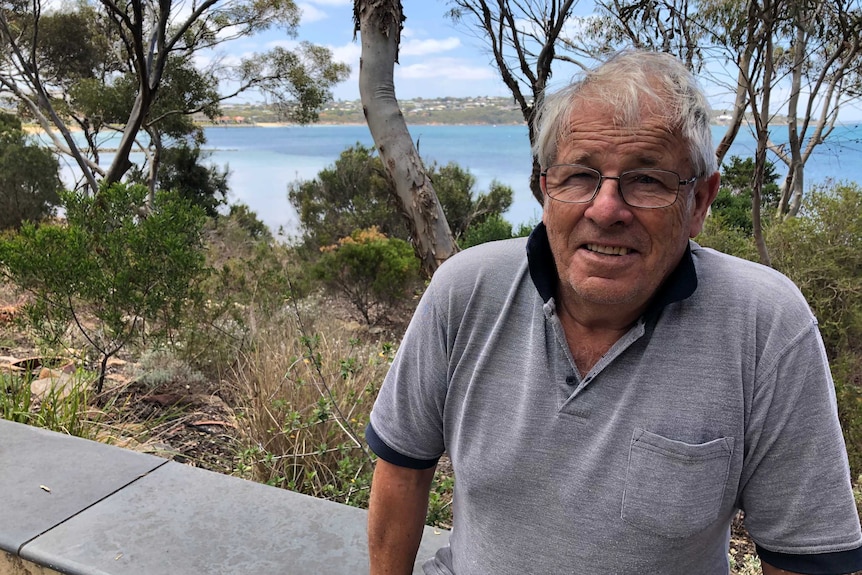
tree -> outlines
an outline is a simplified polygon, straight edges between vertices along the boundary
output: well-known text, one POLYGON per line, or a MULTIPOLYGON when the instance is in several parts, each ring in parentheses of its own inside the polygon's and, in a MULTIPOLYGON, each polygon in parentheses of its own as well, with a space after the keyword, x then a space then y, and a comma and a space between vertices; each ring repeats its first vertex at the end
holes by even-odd
POLYGON ((29 141, 22 130, 20 120, 8 114, 0 113, 0 183, 0 229, 14 228, 18 229, 25 221, 37 222, 53 214, 55 206, 59 204, 59 192, 61 188, 57 161, 47 149, 29 141))
MULTIPOLYGON (((527 126, 531 145, 535 142, 534 119, 537 104, 541 101, 551 75, 554 60, 559 57, 556 51, 556 43, 561 39, 564 27, 571 19, 578 0, 552 0, 526 2, 505 0, 490 2, 483 0, 450 0, 450 17, 457 22, 466 22, 476 29, 478 38, 487 44, 502 79, 511 92, 520 109, 527 126)), ((534 156, 530 181, 530 187, 535 198, 543 205, 544 196, 539 183, 541 167, 534 156)), ((581 66, 578 59, 564 58, 569 62, 581 66)))
POLYGON ((366 324, 371 325, 382 317, 381 313, 374 313, 375 309, 384 310, 390 309, 397 302, 408 298, 419 277, 417 261, 409 244, 399 238, 388 238, 373 226, 368 229, 355 230, 350 236, 339 239, 338 243, 324 248, 322 256, 313 266, 313 273, 329 289, 344 295, 361 314, 366 324))
MULTIPOLYGON (((305 248, 316 251, 352 234, 355 230, 374 228, 387 237, 410 241, 410 232, 394 201, 394 188, 386 174, 381 161, 373 149, 358 143, 342 152, 333 165, 322 170, 315 179, 290 183, 288 196, 299 217, 305 248)), ((476 179, 470 172, 454 163, 443 166, 431 165, 427 177, 432 181, 446 219, 459 242, 466 232, 491 217, 501 217, 512 203, 513 191, 508 187, 493 181, 487 193, 475 192, 476 179)))
POLYGON ((502 213, 509 209, 513 200, 513 192, 511 188, 493 180, 488 193, 474 194, 476 178, 468 171, 453 162, 441 167, 432 166, 432 180, 451 230, 459 243, 469 229, 482 224, 490 217, 502 218, 502 213))
MULTIPOLYGON (((753 225, 752 204, 754 175, 757 168, 753 158, 742 159, 736 156, 731 156, 729 165, 723 167, 720 190, 710 209, 712 217, 720 217, 724 225, 737 229, 750 238, 753 234, 753 225)), ((773 163, 767 161, 765 166, 763 192, 761 198, 761 206, 768 213, 777 206, 780 192, 777 182, 778 176, 773 163)))
POLYGON ((202 207, 209 217, 215 217, 219 206, 226 204, 228 191, 228 170, 216 166, 203 164, 206 155, 198 143, 189 144, 183 141, 177 145, 163 150, 161 162, 162 167, 158 172, 157 188, 161 190, 177 192, 181 197, 198 206, 202 207))
POLYGON ((397 0, 354 0, 354 17, 355 29, 361 32, 362 56, 359 81, 361 100, 368 125, 386 171, 393 184, 396 200, 408 223, 416 253, 426 274, 431 275, 441 263, 457 251, 457 247, 429 177, 414 145, 395 96, 393 74, 394 65, 397 61, 400 35, 404 19, 401 2, 397 0))
POLYGON ((303 242, 308 249, 315 250, 333 244, 340 239, 351 235, 355 230, 375 227, 384 235, 405 240, 409 238, 408 228, 394 201, 394 193, 381 161, 371 148, 358 143, 343 151, 333 165, 325 168, 313 180, 292 182, 288 189, 288 198, 298 215, 303 234, 303 242))
POLYGON ((41 0, 30 3, 9 3, 0 12, 1 84, 51 136, 54 146, 73 157, 93 194, 97 191, 99 177, 109 184, 118 181, 131 167, 129 156, 142 130, 148 133, 158 152, 160 135, 172 131, 168 121, 197 112, 211 113, 221 100, 252 89, 277 105, 286 117, 306 122, 314 119, 317 110, 329 96, 329 87, 347 76, 347 66, 332 63, 329 50, 303 42, 294 52, 279 48, 245 58, 235 67, 219 61, 206 70, 191 65, 203 50, 217 50, 221 45, 276 26, 295 37, 301 11, 292 0, 205 0, 182 12, 174 2, 148 3, 138 0, 118 4, 110 0, 83 0, 71 10, 49 13, 41 0), (82 129, 91 151, 99 131, 109 126, 123 132, 113 160, 107 170, 99 166, 98 156, 87 156, 73 138, 66 117, 82 129), (212 88, 223 81, 231 83, 227 91, 217 92, 212 88))

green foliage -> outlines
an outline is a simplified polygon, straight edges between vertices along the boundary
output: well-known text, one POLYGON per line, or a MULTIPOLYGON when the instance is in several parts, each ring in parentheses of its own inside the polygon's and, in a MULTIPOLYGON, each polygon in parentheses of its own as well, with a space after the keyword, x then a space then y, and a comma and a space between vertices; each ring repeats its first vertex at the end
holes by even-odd
POLYGON ((253 342, 259 325, 266 319, 276 321, 284 318, 286 301, 304 296, 308 289, 307 272, 290 248, 273 242, 268 230, 247 207, 239 205, 228 215, 209 220, 205 226, 207 268, 213 271, 200 285, 202 298, 186 307, 189 320, 178 337, 184 343, 181 357, 210 375, 218 378, 224 366, 232 364, 253 342))
POLYGON ((464 249, 476 245, 492 241, 512 238, 513 234, 512 225, 498 214, 494 214, 478 224, 468 229, 466 234, 459 243, 459 246, 464 249))
MULTIPOLYGON (((470 227, 480 225, 491 216, 499 216, 510 207, 513 197, 512 188, 493 181, 487 194, 480 193, 476 196, 474 191, 476 179, 470 172, 452 162, 442 167, 432 166, 430 170, 433 185, 455 240, 461 239, 470 227)), ((507 237, 511 237, 511 230, 507 237)))
POLYGON ((150 214, 141 210, 147 191, 144 187, 117 184, 103 188, 95 197, 67 192, 62 198, 67 220, 65 225, 24 226, 18 235, 0 240, 0 265, 9 279, 33 295, 33 302, 27 306, 28 317, 49 341, 59 341, 64 337, 68 323, 73 322, 87 341, 101 356, 101 369, 97 389, 101 391, 108 359, 132 339, 163 338, 178 325, 185 305, 196 295, 195 283, 204 271, 200 232, 204 217, 202 211, 170 193, 160 193, 150 214), (85 319, 90 315, 99 320, 95 327, 85 319))
POLYGON ((382 164, 374 149, 358 143, 344 150, 332 166, 322 170, 314 180, 291 183, 288 190, 289 200, 297 212, 303 233, 303 241, 308 250, 314 251, 336 242, 340 238, 347 237, 355 230, 377 226, 379 231, 389 237, 408 238, 408 232, 404 220, 395 207, 382 164))
POLYGON ((205 154, 197 143, 191 145, 186 142, 182 142, 177 146, 165 148, 162 153, 161 165, 158 176, 158 188, 164 190, 175 191, 184 199, 203 208, 209 217, 215 217, 218 213, 217 208, 225 204, 229 190, 227 169, 222 170, 215 166, 202 164, 205 154))
POLYGON ((240 228, 246 231, 252 240, 259 240, 268 241, 272 240, 272 235, 269 229, 266 225, 246 204, 239 203, 230 205, 228 219, 235 221, 240 228))
POLYGON ((426 515, 426 524, 444 528, 451 529, 453 522, 452 505, 455 482, 454 476, 450 473, 442 473, 438 470, 432 482, 429 498, 428 509, 426 515))
MULTIPOLYGON (((316 179, 292 184, 289 189, 289 200, 298 213, 305 247, 311 252, 332 244, 359 229, 367 229, 375 225, 385 236, 409 241, 410 235, 404 220, 394 204, 392 186, 386 177, 380 160, 373 148, 357 144, 341 153, 333 166, 321 171, 316 179)), ((429 170, 430 177, 455 239, 461 238, 473 227, 482 225, 486 220, 501 216, 512 204, 513 189, 494 181, 487 193, 475 193, 476 178, 467 170, 453 163, 442 166, 432 165, 429 170)), ((499 220, 488 227, 496 229, 496 235, 487 230, 476 232, 477 241, 483 237, 498 237, 500 225, 499 220)))
MULTIPOLYGON (((26 114, 50 119, 60 133, 73 126, 82 130, 85 146, 68 137, 64 145, 72 156, 83 155, 87 161, 75 161, 92 192, 96 194, 100 177, 111 183, 121 180, 131 167, 130 153, 137 145, 149 160, 158 162, 163 138, 189 138, 203 144, 205 134, 191 119, 197 113, 215 120, 222 100, 252 90, 280 111, 282 119, 304 123, 316 120, 319 109, 331 98, 331 86, 348 78, 349 66, 333 61, 330 49, 300 41, 288 49, 278 45, 263 53, 250 54, 235 62, 221 62, 216 66, 201 65, 199 54, 277 26, 291 37, 296 35, 302 9, 292 0, 233 0, 202 5, 197 10, 177 11, 170 2, 145 6, 138 0, 128 4, 74 2, 48 11, 28 3, 13 2, 4 7, 8 64, 0 72, 2 83, 26 114), (124 132, 108 170, 99 169, 99 134, 108 125, 124 132), (147 13, 147 26, 128 15, 143 10, 147 13), (149 144, 140 144, 143 130, 149 137, 149 144), (229 84, 229 93, 218 90, 229 84)), ((148 187, 153 188, 160 168, 157 164, 138 171, 146 175, 148 187)))
POLYGON ((47 149, 29 142, 21 128, 20 120, 13 116, 0 112, 0 195, 0 229, 18 228, 26 221, 37 222, 53 214, 55 206, 59 203, 59 195, 61 184, 58 173, 58 162, 47 149))
POLYGON ((757 250, 752 237, 744 230, 736 226, 727 224, 721 214, 712 213, 706 218, 702 231, 695 239, 702 246, 712 248, 725 253, 753 261, 759 261, 757 250))
MULTIPOLYGON (((753 158, 742 159, 733 155, 730 159, 730 165, 724 166, 719 192, 711 207, 712 214, 721 218, 722 222, 722 227, 739 229, 747 236, 753 235, 752 204, 752 188, 754 177, 755 163, 753 158)), ((761 200, 761 216, 767 223, 770 215, 774 212, 779 200, 780 190, 777 181, 778 177, 773 163, 767 162, 764 175, 764 183, 761 200)))
POLYGON ((388 238, 373 227, 366 230, 358 230, 349 236, 341 239, 338 244, 327 247, 313 268, 314 276, 321 280, 328 289, 346 296, 361 314, 366 323, 371 324, 377 319, 374 311, 408 297, 419 276, 419 265, 412 248, 407 242, 396 238, 388 238))

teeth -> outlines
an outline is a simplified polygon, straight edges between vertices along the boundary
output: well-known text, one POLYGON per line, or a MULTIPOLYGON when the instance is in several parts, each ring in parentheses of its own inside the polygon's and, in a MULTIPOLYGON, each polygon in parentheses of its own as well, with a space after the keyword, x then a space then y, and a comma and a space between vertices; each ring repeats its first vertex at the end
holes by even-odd
POLYGON ((586 247, 588 250, 599 253, 609 255, 627 255, 631 250, 627 248, 621 247, 615 247, 607 246, 596 244, 587 244, 586 247))

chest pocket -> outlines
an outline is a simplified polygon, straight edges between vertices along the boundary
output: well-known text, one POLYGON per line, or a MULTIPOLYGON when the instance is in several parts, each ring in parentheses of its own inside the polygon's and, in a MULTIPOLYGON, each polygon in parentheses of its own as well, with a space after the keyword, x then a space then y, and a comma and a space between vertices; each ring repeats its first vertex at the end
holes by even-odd
POLYGON ((621 511, 622 519, 632 525, 666 537, 679 538, 690 536, 702 530, 716 520, 720 511, 729 471, 734 442, 732 438, 720 438, 701 444, 690 444, 665 438, 636 427, 632 438, 621 511))

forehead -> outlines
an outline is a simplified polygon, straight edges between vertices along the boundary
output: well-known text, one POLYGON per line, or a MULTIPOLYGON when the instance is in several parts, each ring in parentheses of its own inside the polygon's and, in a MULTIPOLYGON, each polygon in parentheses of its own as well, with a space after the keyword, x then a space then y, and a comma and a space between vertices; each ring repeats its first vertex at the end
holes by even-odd
POLYGON ((624 119, 612 106, 598 102, 577 100, 563 125, 557 140, 557 163, 582 163, 593 164, 613 159, 629 166, 655 166, 671 168, 686 160, 687 156, 685 143, 679 131, 670 127, 666 118, 651 107, 641 105, 639 112, 624 119))

